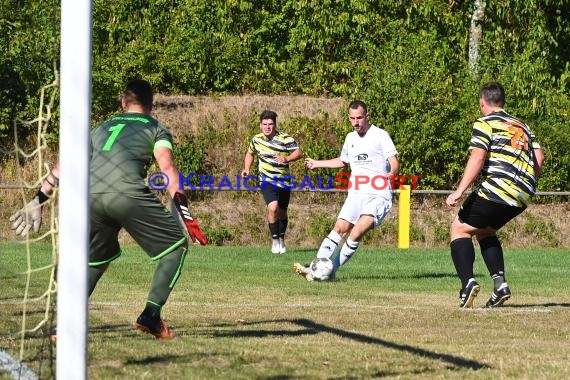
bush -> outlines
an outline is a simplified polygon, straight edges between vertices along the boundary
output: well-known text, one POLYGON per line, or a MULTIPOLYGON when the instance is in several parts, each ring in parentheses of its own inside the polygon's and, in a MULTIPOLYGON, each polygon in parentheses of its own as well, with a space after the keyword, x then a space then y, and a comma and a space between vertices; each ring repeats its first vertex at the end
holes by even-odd
MULTIPOLYGON (((364 99, 369 104, 375 122, 390 132, 401 154, 402 174, 422 176, 422 186, 427 189, 451 188, 459 180, 465 163, 471 124, 478 114, 477 95, 482 81, 501 80, 507 89, 509 111, 532 125, 544 145, 548 158, 540 190, 570 190, 570 126, 567 122, 570 116, 570 35, 569 2, 563 0, 488 2, 480 48, 481 58, 477 73, 469 72, 467 63, 472 2, 431 0, 376 2, 365 0, 332 0, 320 1, 272 0, 121 1, 109 2, 95 0, 93 10, 93 114, 95 121, 117 109, 116 96, 127 79, 144 76, 163 94, 300 94, 364 99)), ((36 98, 40 88, 54 79, 53 65, 59 58, 60 2, 29 0, 24 7, 17 1, 4 2, 0 18, 0 36, 11 43, 0 45, 0 78, 9 78, 10 83, 0 88, 0 138, 11 119, 18 116, 30 121, 37 112, 36 98)), ((346 131, 341 123, 323 118, 316 123, 295 119, 304 135, 307 153, 316 157, 335 155, 346 131), (325 135, 312 133, 313 126, 325 135)), ((209 126, 219 141, 231 141, 237 136, 228 128, 233 120, 225 120, 222 125, 209 126)), ((49 132, 56 134, 59 123, 53 122, 49 132)))
POLYGON ((185 134, 179 143, 175 145, 175 158, 176 164, 180 172, 187 176, 194 172, 196 174, 190 178, 190 182, 195 185, 199 185, 199 176, 202 175, 209 174, 206 165, 207 159, 206 148, 204 140, 198 138, 191 134, 185 134))
POLYGON ((211 229, 206 229, 205 232, 206 236, 208 239, 208 244, 218 246, 223 246, 227 242, 232 240, 232 235, 226 227, 222 226, 217 228, 211 229))

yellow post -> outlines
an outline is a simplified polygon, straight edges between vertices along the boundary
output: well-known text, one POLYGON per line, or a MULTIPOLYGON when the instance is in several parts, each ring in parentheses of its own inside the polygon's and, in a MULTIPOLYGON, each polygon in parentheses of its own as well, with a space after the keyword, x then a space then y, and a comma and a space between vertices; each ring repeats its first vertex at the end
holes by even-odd
POLYGON ((410 231, 410 203, 411 191, 409 185, 401 185, 399 191, 399 206, 398 229, 398 248, 403 249, 409 249, 410 231))

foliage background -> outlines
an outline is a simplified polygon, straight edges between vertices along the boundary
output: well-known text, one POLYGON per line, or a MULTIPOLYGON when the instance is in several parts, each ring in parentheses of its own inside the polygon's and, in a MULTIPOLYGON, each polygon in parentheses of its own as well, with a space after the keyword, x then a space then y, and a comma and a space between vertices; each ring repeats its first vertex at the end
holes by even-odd
MULTIPOLYGON (((465 160, 471 121, 478 115, 477 103, 478 89, 484 81, 495 80, 503 82, 507 90, 507 109, 532 126, 546 150, 547 164, 540 185, 540 190, 570 190, 570 20, 570 2, 566 0, 503 0, 486 3, 479 72, 473 76, 468 69, 468 47, 473 1, 459 1, 285 0, 119 0, 112 2, 93 0, 93 122, 117 110, 116 98, 123 83, 133 77, 146 77, 161 94, 176 95, 281 94, 364 99, 369 105, 375 122, 390 131, 401 153, 402 173, 422 173, 424 188, 447 189, 459 180, 465 160)), ((52 81, 59 54, 59 0, 0 0, 0 124, 3 146, 11 143, 9 129, 15 116, 28 119, 37 113, 37 97, 40 87, 52 81)), ((330 153, 322 147, 328 137, 319 134, 308 148, 318 159, 330 153)), ((345 132, 332 121, 324 120, 325 125, 340 141, 345 132)), ((192 138, 207 147, 216 134, 210 133, 192 138)), ((305 130, 306 119, 291 120, 290 128, 294 131, 305 130)), ((50 134, 57 140, 58 123, 51 123, 50 134)), ((20 139, 28 132, 22 127, 20 139)))

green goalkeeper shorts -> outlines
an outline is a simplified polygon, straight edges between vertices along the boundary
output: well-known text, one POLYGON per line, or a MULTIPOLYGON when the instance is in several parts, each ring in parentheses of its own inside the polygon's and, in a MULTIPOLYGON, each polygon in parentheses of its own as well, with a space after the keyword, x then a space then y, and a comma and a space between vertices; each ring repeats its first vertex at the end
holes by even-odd
POLYGON ((171 213, 151 191, 139 194, 109 193, 101 193, 91 194, 90 237, 90 252, 89 265, 94 266, 109 263, 120 255, 121 250, 118 238, 119 232, 123 227, 151 258, 157 258, 170 252, 187 243, 186 238, 179 224, 171 213))

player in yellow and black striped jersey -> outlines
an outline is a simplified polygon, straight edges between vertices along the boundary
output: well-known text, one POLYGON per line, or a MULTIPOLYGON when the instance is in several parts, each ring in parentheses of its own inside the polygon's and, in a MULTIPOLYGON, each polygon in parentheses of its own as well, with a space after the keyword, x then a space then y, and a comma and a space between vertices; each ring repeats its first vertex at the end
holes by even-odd
POLYGON ((290 200, 291 188, 289 163, 302 157, 302 152, 294 138, 287 134, 277 130, 277 113, 266 109, 260 115, 260 126, 261 132, 255 135, 250 141, 244 161, 244 168, 241 175, 245 178, 249 175, 256 154, 258 158, 259 185, 267 206, 268 213, 267 217, 269 228, 272 238, 272 253, 279 254, 287 253, 284 238, 288 223, 288 216, 287 211, 290 200))
POLYGON ((544 161, 544 154, 535 136, 527 125, 504 111, 505 95, 503 86, 497 82, 489 82, 481 87, 479 104, 483 117, 478 118, 474 124, 470 144, 470 157, 457 190, 450 194, 446 201, 449 206, 455 206, 469 186, 479 178, 478 184, 462 205, 451 227, 451 256, 462 285, 460 292, 460 307, 471 307, 480 288, 474 277, 473 267, 475 254, 472 237, 477 237, 483 258, 494 282, 494 290, 485 307, 501 306, 512 295, 505 278, 504 258, 501 244, 497 236, 497 231, 508 222, 524 211, 536 191, 538 178, 544 161))
POLYGON ((535 192, 537 177, 534 168, 534 150, 541 148, 536 138, 527 125, 510 115, 503 109, 497 109, 487 116, 477 119, 473 127, 473 132, 469 149, 480 148, 488 152, 481 174, 483 180, 477 192, 480 197, 513 206, 523 207, 527 205, 535 192))

